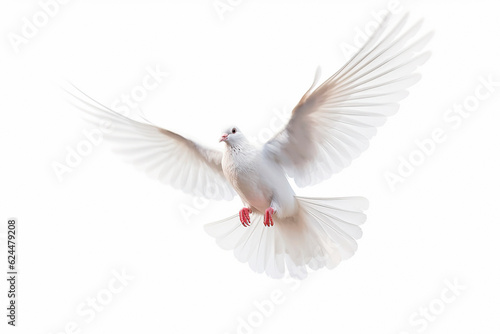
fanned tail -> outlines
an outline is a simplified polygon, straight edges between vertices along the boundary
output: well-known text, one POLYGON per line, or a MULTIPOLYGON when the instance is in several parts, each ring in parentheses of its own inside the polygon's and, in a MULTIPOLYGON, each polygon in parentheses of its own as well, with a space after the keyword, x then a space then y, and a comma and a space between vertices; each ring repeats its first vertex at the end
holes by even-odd
POLYGON ((307 267, 314 270, 324 267, 331 269, 354 254, 357 248, 357 240, 363 235, 360 226, 366 220, 366 216, 362 211, 367 209, 368 201, 362 197, 313 198, 301 197, 295 197, 299 205, 298 213, 292 217, 282 218, 274 217, 274 227, 265 227, 263 223, 263 215, 256 213, 251 213, 251 227, 243 227, 237 215, 212 223, 204 225, 206 232, 215 238, 218 245, 224 249, 233 250, 237 259, 242 262, 247 262, 252 269, 259 273, 266 272, 271 278, 280 278, 284 276, 287 269, 291 277, 303 279, 307 276, 307 267))

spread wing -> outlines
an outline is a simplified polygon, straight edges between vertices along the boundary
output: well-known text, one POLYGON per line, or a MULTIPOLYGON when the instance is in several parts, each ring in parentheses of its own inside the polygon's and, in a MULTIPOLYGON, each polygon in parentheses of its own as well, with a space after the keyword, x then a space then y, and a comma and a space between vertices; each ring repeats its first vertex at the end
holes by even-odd
POLYGON ((103 122, 109 122, 111 128, 106 138, 112 139, 116 144, 115 150, 123 154, 126 160, 133 163, 138 168, 145 171, 151 176, 163 182, 192 195, 201 196, 211 199, 224 199, 229 200, 233 198, 235 194, 234 190, 223 174, 221 163, 222 159, 222 152, 204 147, 178 134, 154 125, 136 121, 114 111, 96 101, 74 86, 78 93, 67 92, 74 97, 73 104, 90 116, 90 121, 98 125, 103 122))
POLYGON ((264 153, 281 164, 289 176, 294 179, 298 186, 307 186, 323 180, 347 166, 368 147, 368 141, 376 132, 376 128, 384 123, 387 117, 398 111, 398 102, 407 95, 406 89, 418 81, 420 77, 414 70, 429 58, 430 52, 420 53, 432 36, 431 32, 417 39, 422 20, 403 32, 408 18, 406 14, 391 30, 387 29, 387 17, 363 47, 339 71, 313 90, 318 78, 318 71, 312 86, 293 110, 291 118, 285 128, 263 146, 264 153))

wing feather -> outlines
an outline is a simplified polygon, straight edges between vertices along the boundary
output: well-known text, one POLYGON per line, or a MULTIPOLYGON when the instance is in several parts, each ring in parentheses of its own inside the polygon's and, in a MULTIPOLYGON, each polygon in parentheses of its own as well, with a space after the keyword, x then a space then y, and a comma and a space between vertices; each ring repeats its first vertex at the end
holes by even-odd
POLYGON ((96 125, 104 121, 109 122, 113 128, 107 136, 116 143, 114 150, 122 155, 126 161, 133 163, 136 167, 144 171, 149 175, 186 193, 211 199, 224 199, 229 200, 233 198, 235 193, 232 187, 224 176, 221 165, 222 157, 222 152, 207 148, 176 133, 151 124, 136 121, 116 112, 96 101, 80 90, 73 86, 75 92, 67 91, 73 98, 71 102, 77 107, 85 112, 88 120, 96 125))
POLYGON ((300 186, 307 186, 321 181, 346 167, 369 146, 369 141, 376 133, 377 128, 385 123, 387 117, 396 113, 399 107, 398 103, 408 95, 407 89, 420 79, 420 75, 414 71, 429 58, 430 52, 421 52, 432 37, 432 33, 419 37, 422 24, 421 20, 405 30, 409 15, 405 15, 392 29, 388 29, 388 15, 367 42, 350 60, 333 75, 313 90, 319 77, 318 71, 313 84, 294 109, 286 127, 264 145, 263 151, 270 158, 280 163, 288 174, 300 186))

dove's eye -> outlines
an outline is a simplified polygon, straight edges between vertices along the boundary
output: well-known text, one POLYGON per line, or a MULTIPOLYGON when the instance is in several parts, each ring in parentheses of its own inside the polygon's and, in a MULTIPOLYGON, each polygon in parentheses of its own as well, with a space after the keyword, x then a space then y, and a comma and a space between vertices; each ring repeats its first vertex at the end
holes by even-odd
POLYGON ((236 128, 233 128, 232 131, 233 134, 237 133, 236 132, 236 128))

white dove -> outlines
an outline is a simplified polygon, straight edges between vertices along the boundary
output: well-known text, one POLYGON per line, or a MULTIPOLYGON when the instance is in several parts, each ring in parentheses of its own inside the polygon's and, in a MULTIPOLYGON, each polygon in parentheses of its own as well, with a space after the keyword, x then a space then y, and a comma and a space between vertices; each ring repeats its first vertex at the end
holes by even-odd
POLYGON ((239 260, 248 263, 253 270, 266 273, 273 278, 283 277, 287 269, 291 277, 302 278, 307 277, 307 267, 314 270, 324 267, 333 268, 342 260, 351 257, 357 248, 356 240, 363 234, 359 226, 367 219, 363 212, 369 203, 363 197, 309 198, 296 196, 286 177, 292 178, 299 187, 318 183, 349 165, 352 160, 368 147, 368 141, 376 132, 376 128, 399 109, 398 102, 407 95, 406 89, 418 81, 419 77, 414 71, 429 58, 430 52, 421 52, 433 34, 416 39, 422 24, 421 20, 403 33, 409 15, 405 15, 391 30, 387 29, 387 17, 363 47, 336 73, 314 89, 318 80, 318 70, 313 84, 293 110, 288 125, 262 146, 253 146, 237 126, 228 128, 219 140, 226 145, 223 152, 207 148, 177 134, 149 123, 135 121, 104 106, 79 90, 77 105, 93 116, 94 122, 111 121, 115 129, 108 135, 122 144, 117 148, 139 167, 158 179, 187 193, 212 199, 232 199, 237 192, 245 206, 238 214, 217 222, 205 225, 205 229, 224 249, 232 249, 239 260))

